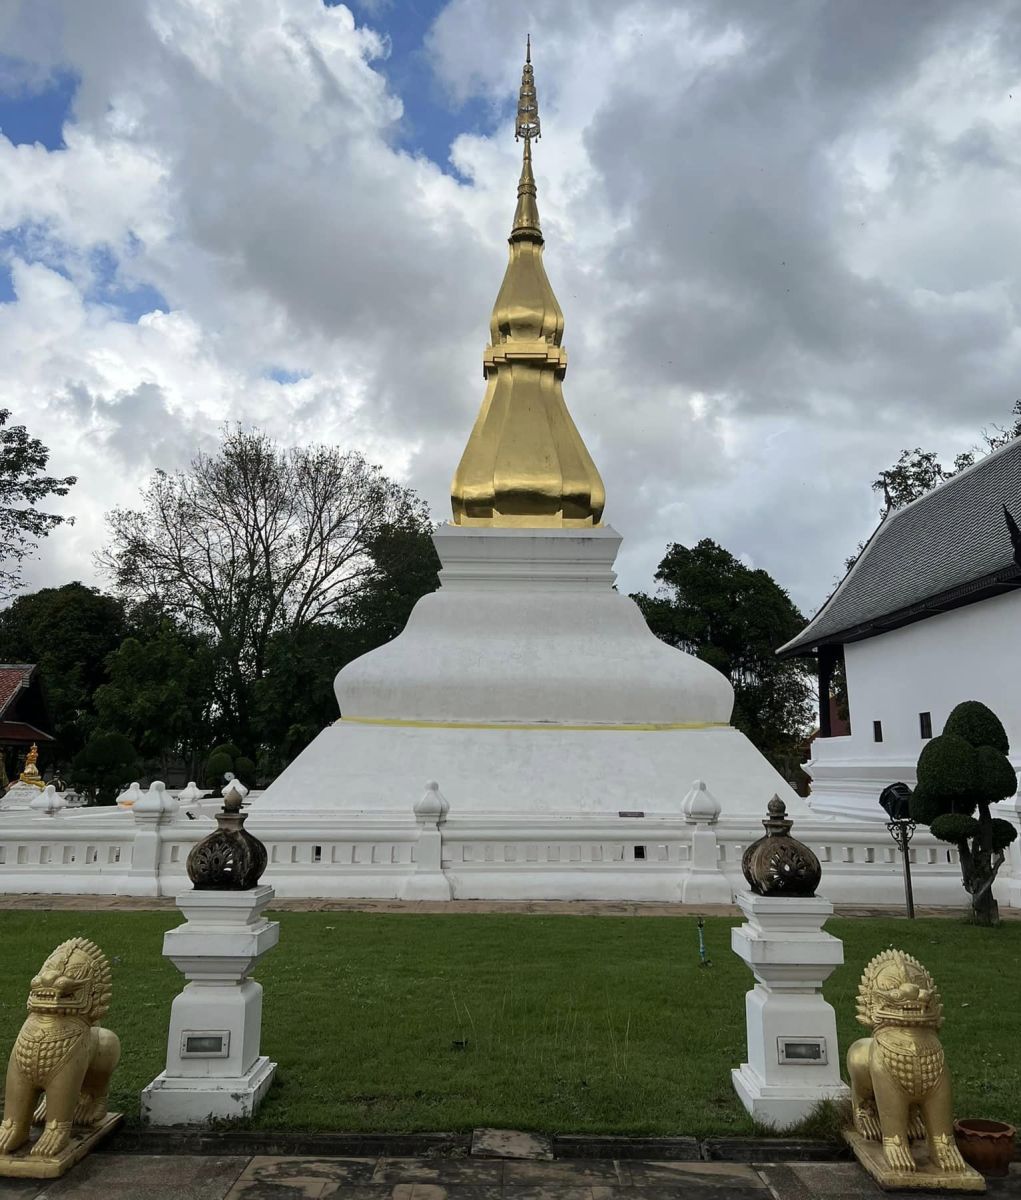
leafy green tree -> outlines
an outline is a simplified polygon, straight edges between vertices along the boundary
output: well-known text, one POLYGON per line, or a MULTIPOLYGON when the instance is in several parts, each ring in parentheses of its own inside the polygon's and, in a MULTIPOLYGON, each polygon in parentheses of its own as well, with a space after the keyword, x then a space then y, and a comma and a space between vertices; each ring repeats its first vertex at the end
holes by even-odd
POLYGON ((944 465, 937 454, 917 447, 912 450, 902 450, 895 465, 879 473, 871 485, 873 490, 882 493, 884 501, 881 518, 925 494, 938 484, 972 465, 982 456, 1021 436, 1021 398, 1012 409, 1013 422, 1006 428, 996 426, 982 431, 982 445, 956 455, 951 466, 944 465))
POLYGON ((978 701, 965 701, 953 708, 940 735, 927 742, 917 763, 917 784, 911 799, 911 815, 917 822, 928 825, 935 837, 955 845, 959 853, 964 887, 971 897, 973 920, 982 926, 998 923, 998 907, 992 889, 1006 849, 1018 834, 1016 828, 1009 821, 992 817, 989 806, 1016 793, 1018 779, 1007 756, 1010 746, 1002 723, 988 707, 978 701))
POLYGON ((276 775, 328 725, 338 718, 338 709, 333 683, 338 670, 358 654, 356 633, 334 623, 315 623, 294 632, 280 632, 271 639, 268 649, 265 674, 255 685, 257 727, 263 752, 259 763, 261 773, 276 775))
POLYGON ((371 541, 368 548, 372 566, 364 586, 343 609, 340 622, 351 638, 346 662, 388 642, 402 632, 415 605, 421 597, 438 589, 440 564, 433 542, 429 523, 387 524, 371 541))
POLYGON ((105 660, 108 681, 96 690, 94 701, 100 730, 121 733, 128 737, 146 761, 158 764, 163 778, 174 762, 184 760, 191 776, 195 772, 197 755, 216 736, 213 694, 213 655, 205 638, 182 628, 167 618, 156 617, 138 625, 105 660))
POLYGON ((106 657, 118 648, 127 628, 122 602, 78 581, 55 588, 48 588, 16 598, 0 615, 0 644, 4 660, 38 663, 56 740, 51 752, 57 765, 67 764, 83 746, 95 723, 94 697, 98 688, 107 681, 106 657))
POLYGON ((654 576, 661 586, 657 595, 633 595, 653 632, 668 644, 694 654, 727 675, 735 689, 735 707, 732 721, 790 779, 796 779, 801 743, 809 723, 809 702, 812 692, 810 668, 803 660, 778 660, 774 651, 803 628, 806 621, 786 593, 765 570, 748 568, 714 541, 705 538, 692 548, 672 544, 654 576))
POLYGON ((333 683, 338 670, 349 662, 394 638, 402 631, 417 600, 437 588, 439 562, 428 530, 413 526, 389 526, 371 542, 372 571, 364 586, 343 610, 338 622, 310 624, 294 632, 282 631, 270 639, 264 676, 255 686, 259 736, 265 752, 259 767, 273 775, 293 759, 321 730, 338 718, 338 708, 333 683))
POLYGON ((12 595, 20 585, 22 564, 35 548, 39 540, 61 524, 74 519, 40 511, 36 506, 51 496, 65 496, 76 481, 74 476, 60 478, 44 475, 50 453, 39 439, 30 437, 24 426, 16 425, 4 428, 10 417, 10 410, 0 408, 0 600, 12 595))
POLYGON ((91 804, 112 805, 116 800, 117 795, 139 775, 141 765, 134 747, 126 737, 119 733, 99 733, 92 737, 73 759, 71 773, 71 782, 76 791, 90 798, 91 804))
POLYGON ((370 548, 386 527, 425 527, 429 522, 423 504, 411 490, 392 481, 359 454, 324 446, 285 449, 261 432, 228 427, 218 452, 196 457, 187 471, 170 474, 158 470, 143 492, 139 510, 118 509, 108 515, 110 543, 97 559, 125 600, 153 604, 189 628, 208 635, 216 653, 216 699, 226 727, 241 744, 255 745, 254 684, 265 676, 270 642, 278 632, 294 633, 308 625, 339 620, 346 606, 371 582, 374 567, 370 548))

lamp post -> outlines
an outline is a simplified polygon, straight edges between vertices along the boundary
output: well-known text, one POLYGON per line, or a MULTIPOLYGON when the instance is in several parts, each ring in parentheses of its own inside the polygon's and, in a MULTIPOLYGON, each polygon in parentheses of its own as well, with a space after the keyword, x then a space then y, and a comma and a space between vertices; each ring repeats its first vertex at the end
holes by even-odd
POLYGON ((890 818, 885 825, 900 849, 903 861, 905 897, 908 918, 915 918, 910 866, 909 845, 917 824, 910 816, 910 807, 911 789, 905 783, 900 782, 887 786, 880 795, 880 803, 890 818))

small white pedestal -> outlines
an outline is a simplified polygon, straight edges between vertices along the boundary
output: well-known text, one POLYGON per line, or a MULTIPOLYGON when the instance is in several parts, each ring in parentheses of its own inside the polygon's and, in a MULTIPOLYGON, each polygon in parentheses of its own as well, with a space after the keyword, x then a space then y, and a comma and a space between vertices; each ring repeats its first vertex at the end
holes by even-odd
POLYGON ((832 903, 821 897, 765 897, 744 890, 735 897, 747 921, 732 931, 732 948, 752 970, 757 984, 746 996, 748 1061, 732 1072, 733 1085, 746 1110, 760 1123, 781 1129, 805 1119, 823 1099, 845 1099, 850 1093, 842 1081, 834 1011, 821 994, 822 984, 843 960, 842 942, 821 930, 822 924, 833 913, 832 903))
POLYGON ((204 1124, 211 1119, 252 1116, 267 1091, 277 1066, 260 1053, 262 986, 247 977, 259 959, 279 942, 279 925, 261 916, 274 894, 273 887, 263 885, 247 891, 192 890, 176 898, 187 922, 165 933, 163 952, 186 977, 188 983, 172 1004, 166 1069, 141 1092, 141 1117, 157 1125, 204 1124))

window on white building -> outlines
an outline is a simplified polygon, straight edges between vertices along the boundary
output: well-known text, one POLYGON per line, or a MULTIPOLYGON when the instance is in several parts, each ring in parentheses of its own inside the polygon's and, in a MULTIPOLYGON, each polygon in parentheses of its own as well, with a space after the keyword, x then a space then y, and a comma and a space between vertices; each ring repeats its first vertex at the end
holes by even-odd
POLYGON ((920 730, 920 735, 922 739, 932 739, 932 725, 930 712, 922 712, 919 714, 920 730))
POLYGON ((873 720, 873 731, 874 741, 878 743, 883 741, 883 735, 882 724, 880 720, 873 720))

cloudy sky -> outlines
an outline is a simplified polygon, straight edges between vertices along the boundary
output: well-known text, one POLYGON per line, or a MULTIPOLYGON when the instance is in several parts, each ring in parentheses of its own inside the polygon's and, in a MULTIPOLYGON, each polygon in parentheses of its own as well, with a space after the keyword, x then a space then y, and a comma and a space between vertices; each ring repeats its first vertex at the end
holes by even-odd
POLYGON ((154 467, 176 468, 214 444, 225 419, 254 423, 286 442, 328 441, 359 450, 417 488, 446 520, 448 483, 482 396, 481 355, 504 265, 520 151, 512 136, 525 31, 531 31, 543 133, 535 157, 548 272, 566 315, 567 401, 607 484, 607 518, 626 538, 618 569, 626 589, 647 588, 666 543, 711 537, 777 577, 807 613, 818 607, 877 513, 868 482, 908 444, 954 454, 1007 414, 1021 391, 1021 0, 360 0, 328 6, 321 0, 0 0, 0 402, 52 448, 51 470, 81 477, 64 507, 78 522, 50 537, 29 569, 29 586, 98 579, 91 562, 110 506, 132 503, 154 467))

